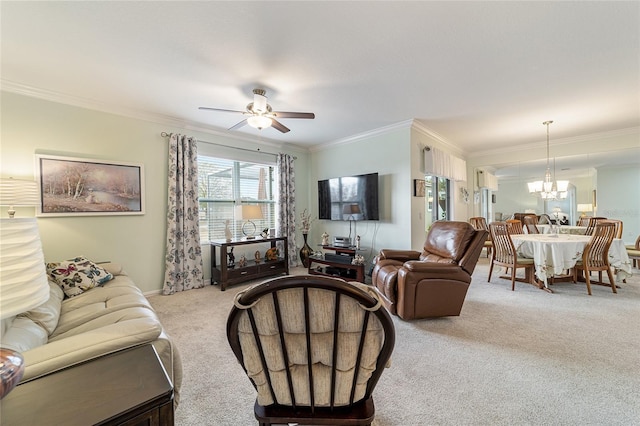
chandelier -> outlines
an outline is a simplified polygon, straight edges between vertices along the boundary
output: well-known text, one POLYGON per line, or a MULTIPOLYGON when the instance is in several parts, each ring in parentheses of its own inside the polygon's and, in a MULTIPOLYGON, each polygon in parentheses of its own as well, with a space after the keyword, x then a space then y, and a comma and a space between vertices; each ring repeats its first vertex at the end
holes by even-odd
POLYGON ((550 120, 542 123, 547 126, 547 165, 544 180, 527 183, 530 193, 538 195, 545 200, 554 200, 567 198, 567 196, 569 181, 563 180, 554 181, 555 177, 555 158, 554 161, 554 167, 553 180, 550 169, 549 144, 549 125, 554 122, 550 120))

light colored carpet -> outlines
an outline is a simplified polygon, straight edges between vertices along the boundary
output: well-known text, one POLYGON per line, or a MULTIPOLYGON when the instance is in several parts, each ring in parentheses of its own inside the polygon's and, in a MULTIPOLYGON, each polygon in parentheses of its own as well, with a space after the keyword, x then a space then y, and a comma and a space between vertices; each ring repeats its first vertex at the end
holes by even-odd
MULTIPOLYGON (((640 271, 634 269, 634 276, 614 294, 609 287, 593 286, 593 296, 588 296, 584 284, 558 283, 553 286, 555 293, 549 294, 525 283, 517 283, 515 292, 510 291, 510 281, 495 277, 487 284, 488 259, 481 257, 460 316, 405 322, 394 316, 397 338, 391 366, 383 375, 374 392, 376 408, 375 426, 398 425, 640 425, 640 271)), ((247 285, 238 285, 221 292, 216 285, 168 296, 152 296, 150 300, 166 329, 180 349, 184 366, 184 376, 180 404, 176 412, 176 424, 182 426, 258 424, 253 415, 255 391, 235 359, 226 340, 226 320, 234 295, 247 285)), ((304 273, 304 269, 296 268, 292 273, 304 273)))

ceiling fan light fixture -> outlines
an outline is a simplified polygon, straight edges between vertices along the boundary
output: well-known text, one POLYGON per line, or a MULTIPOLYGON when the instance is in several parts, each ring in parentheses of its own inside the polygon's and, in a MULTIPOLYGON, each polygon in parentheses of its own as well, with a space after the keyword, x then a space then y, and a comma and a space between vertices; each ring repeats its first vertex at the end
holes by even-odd
POLYGON ((248 118, 247 122, 250 126, 260 130, 264 128, 270 127, 272 124, 272 119, 268 117, 259 115, 255 115, 248 118))
POLYGON ((257 113, 263 113, 267 112, 267 99, 265 95, 267 93, 261 89, 253 89, 254 96, 253 107, 253 111, 257 113))

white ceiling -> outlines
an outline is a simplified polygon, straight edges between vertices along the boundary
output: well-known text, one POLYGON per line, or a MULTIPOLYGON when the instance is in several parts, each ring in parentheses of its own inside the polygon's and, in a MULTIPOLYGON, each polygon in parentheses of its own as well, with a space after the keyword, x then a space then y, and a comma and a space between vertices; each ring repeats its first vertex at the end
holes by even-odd
POLYGON ((251 136, 306 147, 343 140, 363 133, 415 119, 466 153, 545 141, 546 131, 541 122, 552 119, 552 138, 566 138, 640 126, 640 2, 481 2, 387 2, 381 1, 337 2, 147 1, 21 2, 1 1, 2 88, 116 112, 146 114, 200 129, 227 129, 244 118, 240 114, 200 111, 200 105, 241 111, 250 100, 253 87, 265 87, 273 110, 315 112, 316 120, 281 119, 292 131, 284 135, 271 128, 260 131, 246 126, 240 130, 251 136))

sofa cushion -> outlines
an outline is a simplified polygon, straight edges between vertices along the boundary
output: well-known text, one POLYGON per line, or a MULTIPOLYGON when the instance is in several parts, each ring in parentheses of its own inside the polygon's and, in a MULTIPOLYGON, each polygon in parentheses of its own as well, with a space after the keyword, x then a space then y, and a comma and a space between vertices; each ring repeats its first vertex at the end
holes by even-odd
POLYGON ((49 280, 50 294, 49 299, 45 302, 37 307, 25 313, 18 315, 26 317, 38 324, 47 331, 48 335, 52 334, 57 326, 59 319, 61 310, 61 306, 64 295, 63 290, 55 283, 49 280))
POLYGON ((21 353, 45 345, 48 340, 48 332, 43 327, 27 317, 19 316, 14 318, 11 324, 4 334, 0 337, 0 345, 2 348, 11 349, 21 353))
POLYGON ((113 278, 113 275, 95 263, 81 256, 75 258, 60 262, 47 263, 47 272, 51 279, 55 281, 63 290, 67 297, 73 297, 81 294, 90 289, 103 284, 113 278))
POLYGON ((97 318, 115 311, 136 307, 151 309, 149 302, 128 276, 119 275, 104 285, 93 289, 75 297, 66 299, 62 303, 60 320, 56 329, 51 338, 56 337, 97 318))

